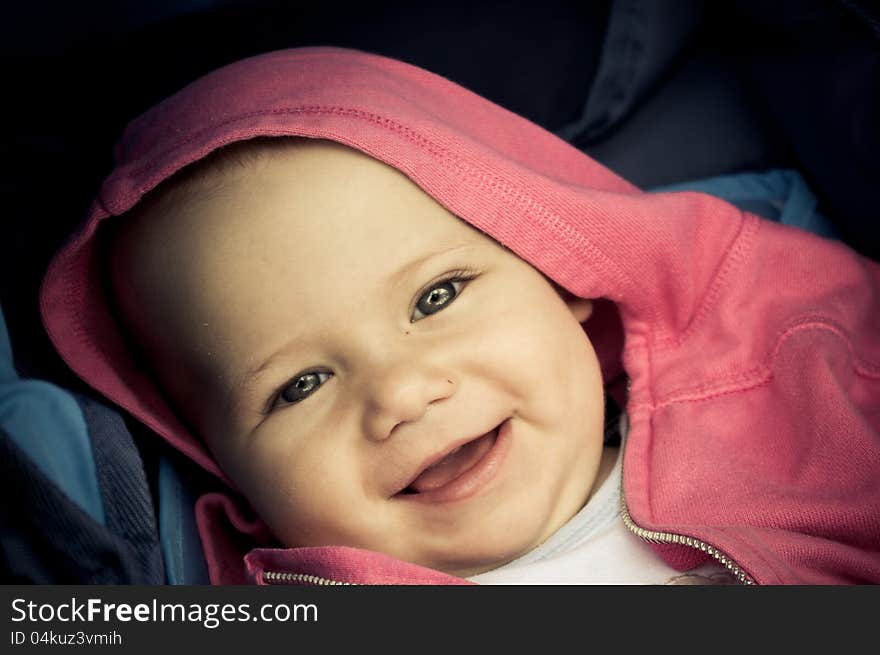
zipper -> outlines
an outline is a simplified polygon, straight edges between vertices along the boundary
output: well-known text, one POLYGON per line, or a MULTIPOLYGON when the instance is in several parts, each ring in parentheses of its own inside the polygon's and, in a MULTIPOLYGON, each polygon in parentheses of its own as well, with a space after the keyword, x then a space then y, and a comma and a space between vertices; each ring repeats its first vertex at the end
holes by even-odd
POLYGON ((638 537, 650 543, 661 544, 671 544, 684 545, 704 552, 711 556, 722 565, 743 585, 756 585, 755 581, 731 558, 722 551, 707 543, 698 539, 674 533, 646 530, 638 526, 633 520, 629 513, 623 493, 621 480, 620 507, 620 513, 625 526, 638 537))
POLYGON ((352 585, 358 583, 353 583, 331 579, 309 574, 268 571, 264 571, 263 578, 268 584, 283 584, 292 585, 297 584, 321 586, 334 585, 352 585))
MULTIPOLYGON (((722 551, 698 539, 674 533, 646 530, 638 526, 631 517, 623 493, 621 480, 620 513, 625 526, 639 538, 650 543, 683 545, 700 550, 713 557, 729 571, 742 585, 754 585, 755 581, 731 558, 722 551)), ((264 571, 263 578, 268 584, 285 585, 293 585, 297 584, 321 586, 342 585, 357 585, 354 583, 331 579, 309 574, 271 571, 264 571)))
MULTIPOLYGON (((711 556, 722 565, 743 585, 756 585, 755 580, 751 577, 731 558, 724 552, 701 540, 683 535, 667 532, 646 530, 637 525, 630 515, 623 490, 623 476, 621 472, 620 491, 620 515, 626 527, 639 538, 650 543, 661 544, 674 544, 687 546, 701 551, 711 556)), ((621 436, 625 437, 628 430, 628 416, 624 411, 621 417, 621 436)), ((627 379, 627 396, 631 390, 632 380, 627 379)), ((621 438, 621 449, 623 450, 625 439, 621 438)), ((619 455, 623 458, 624 452, 619 455)))

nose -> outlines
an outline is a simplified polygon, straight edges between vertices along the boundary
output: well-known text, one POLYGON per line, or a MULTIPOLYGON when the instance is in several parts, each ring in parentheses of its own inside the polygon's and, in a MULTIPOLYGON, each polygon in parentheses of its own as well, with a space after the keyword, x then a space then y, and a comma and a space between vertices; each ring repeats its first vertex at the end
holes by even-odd
POLYGON ((441 368, 424 362, 414 361, 410 358, 399 358, 380 367, 374 367, 367 383, 364 433, 372 440, 379 441, 389 438, 397 427, 405 423, 417 421, 424 416, 429 406, 454 395, 458 384, 449 373, 441 368))

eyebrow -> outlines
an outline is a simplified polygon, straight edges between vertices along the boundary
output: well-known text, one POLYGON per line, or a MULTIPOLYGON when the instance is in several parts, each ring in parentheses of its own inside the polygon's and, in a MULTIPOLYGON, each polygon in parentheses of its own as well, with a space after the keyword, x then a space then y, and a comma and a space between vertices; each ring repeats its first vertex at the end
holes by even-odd
MULTIPOLYGON (((233 400, 236 404, 240 404, 241 400, 252 392, 266 372, 271 369, 276 359, 285 352, 290 350, 295 343, 303 341, 302 337, 298 335, 284 344, 264 359, 262 363, 246 371, 239 381, 233 385, 233 400)), ((428 263, 433 260, 461 250, 465 250, 475 247, 470 243, 457 243, 418 257, 406 263, 387 277, 390 286, 397 286, 408 275, 419 270, 428 263)))

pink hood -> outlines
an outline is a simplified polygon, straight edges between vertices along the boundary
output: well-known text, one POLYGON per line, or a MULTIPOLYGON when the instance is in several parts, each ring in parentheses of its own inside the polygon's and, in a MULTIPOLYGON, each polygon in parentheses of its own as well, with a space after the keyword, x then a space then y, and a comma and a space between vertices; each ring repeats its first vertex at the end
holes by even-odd
MULTIPOLYGON (((626 403, 630 426, 624 458, 624 494, 629 516, 667 562, 683 569, 712 556, 733 561, 746 578, 762 583, 844 583, 880 581, 880 266, 838 243, 757 218, 713 197, 696 193, 646 194, 545 130, 443 78, 407 64, 363 52, 327 47, 311 47, 271 53, 241 61, 203 77, 133 121, 116 149, 116 166, 104 183, 84 223, 51 262, 40 296, 45 328, 62 357, 79 376, 226 484, 210 454, 171 411, 147 374, 136 366, 104 297, 95 236, 102 222, 127 212, 145 193, 186 165, 225 144, 260 135, 297 135, 337 140, 397 168, 452 212, 496 239, 577 296, 604 299, 585 328, 598 349, 606 382, 618 379, 623 368, 631 383, 626 403)), ((465 582, 459 579, 381 555, 350 548, 253 548, 276 545, 232 489, 201 497, 196 512, 213 582, 271 581, 267 571, 284 572, 278 581, 332 580, 391 583, 465 582)))

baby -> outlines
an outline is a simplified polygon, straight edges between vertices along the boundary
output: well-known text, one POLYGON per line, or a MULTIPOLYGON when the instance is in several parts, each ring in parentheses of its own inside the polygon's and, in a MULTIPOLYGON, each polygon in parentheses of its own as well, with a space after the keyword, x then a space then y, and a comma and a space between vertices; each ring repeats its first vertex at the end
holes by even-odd
POLYGON ((281 51, 238 62, 198 80, 131 123, 117 150, 117 162, 79 232, 59 252, 46 275, 41 300, 44 323, 61 356, 84 380, 230 487, 200 498, 196 513, 212 581, 272 583, 654 582, 734 579, 748 584, 880 582, 880 267, 841 244, 761 219, 702 193, 646 194, 536 125, 428 71, 369 53, 322 47, 281 51), (605 438, 607 397, 625 403, 621 450, 605 438))
POLYGON ((298 546, 342 544, 373 550, 462 576, 490 569, 535 547, 573 516, 607 475, 616 458, 613 449, 603 449, 603 387, 598 361, 582 327, 593 304, 559 290, 534 268, 446 210, 397 170, 350 148, 326 140, 281 140, 238 147, 147 202, 122 222, 112 250, 112 278, 122 314, 176 408, 208 445, 220 466, 283 543, 298 546))

